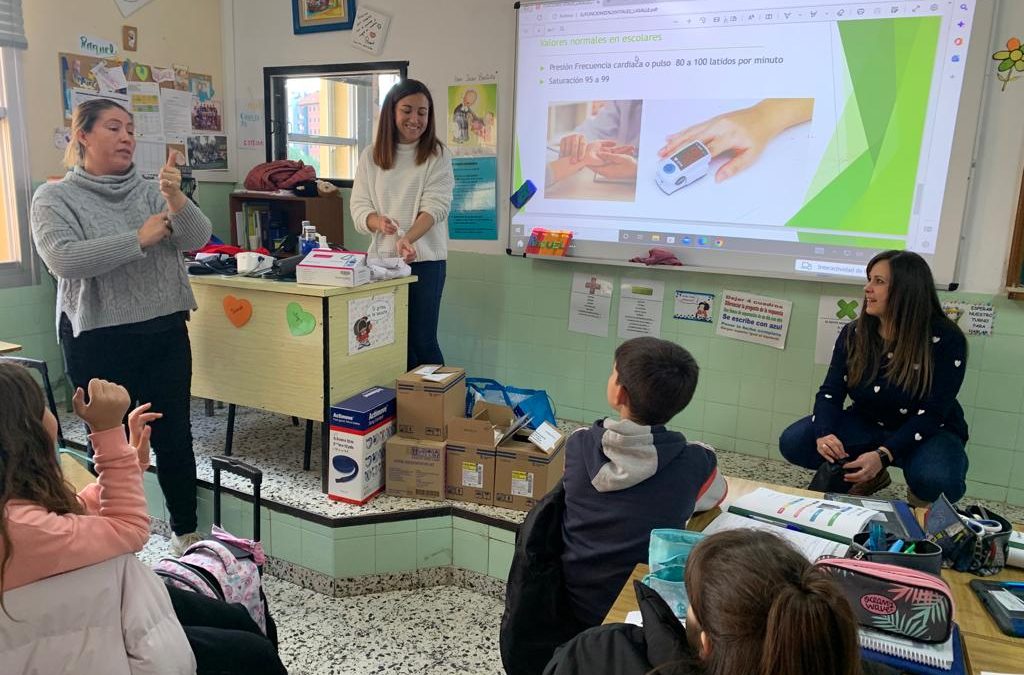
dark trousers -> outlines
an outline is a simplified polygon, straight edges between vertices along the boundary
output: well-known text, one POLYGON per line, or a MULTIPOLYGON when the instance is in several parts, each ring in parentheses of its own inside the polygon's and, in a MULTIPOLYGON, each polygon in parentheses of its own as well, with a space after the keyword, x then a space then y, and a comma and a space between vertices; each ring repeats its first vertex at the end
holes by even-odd
MULTIPOLYGON (((965 481, 968 468, 968 459, 961 438, 950 432, 942 430, 913 448, 907 449, 896 456, 894 465, 902 469, 908 487, 915 496, 930 502, 943 493, 952 502, 958 501, 966 491, 965 481)), ((809 469, 817 469, 825 459, 817 451, 817 437, 810 417, 805 417, 791 425, 783 432, 779 440, 781 454, 790 462, 809 469)), ((856 413, 847 410, 842 413, 839 426, 835 434, 843 443, 848 454, 852 457, 877 449, 891 433, 862 418, 856 413)))
POLYGON ((175 613, 183 628, 197 662, 197 675, 274 675, 287 673, 273 644, 262 632, 242 605, 228 603, 167 585, 168 590, 175 613))
POLYGON ((192 363, 190 345, 184 319, 163 323, 164 329, 156 332, 134 333, 138 325, 118 326, 84 332, 73 338, 70 324, 65 317, 61 322, 60 336, 68 373, 74 386, 86 389, 91 378, 101 378, 124 386, 135 403, 151 402, 153 411, 163 413, 163 417, 152 423, 151 443, 157 457, 156 472, 168 509, 171 529, 178 535, 196 531, 197 525, 196 461, 193 453, 190 414, 190 395, 192 363))
POLYGON ((441 299, 446 275, 446 260, 411 263, 412 274, 418 277, 418 281, 409 286, 407 370, 411 370, 420 364, 444 364, 444 358, 437 339, 437 331, 441 299))

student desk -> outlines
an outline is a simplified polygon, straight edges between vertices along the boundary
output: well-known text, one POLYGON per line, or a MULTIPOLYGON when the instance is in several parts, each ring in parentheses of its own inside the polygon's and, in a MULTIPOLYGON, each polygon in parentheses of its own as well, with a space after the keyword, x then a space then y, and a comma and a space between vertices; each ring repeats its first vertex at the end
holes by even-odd
POLYGON ((5 354, 17 352, 22 349, 21 345, 0 341, 0 354, 5 354))
MULTIPOLYGON (((1024 659, 1024 640, 1007 636, 1000 631, 969 586, 971 579, 983 578, 943 569, 943 576, 953 592, 957 618, 961 633, 968 670, 975 675, 985 671, 1000 673, 1019 673, 1024 659)), ((613 604, 603 624, 624 622, 628 612, 638 609, 632 581, 641 581, 649 571, 647 564, 638 564, 613 604)), ((820 494, 805 490, 741 479, 727 478, 728 486, 727 503, 760 487, 766 487, 782 492, 799 495, 816 496, 820 494)), ((720 513, 718 508, 690 519, 687 525, 688 529, 701 531, 720 513)), ((1007 567, 998 575, 984 578, 990 580, 1024 580, 1024 570, 1007 567)), ((923 510, 918 510, 919 520, 923 515, 923 510)))
MULTIPOLYGON (((406 372, 408 286, 416 277, 389 280, 351 288, 302 285, 296 283, 235 276, 198 275, 190 277, 198 308, 187 322, 193 355, 192 395, 323 423, 329 416, 331 405, 374 385, 392 386, 396 377, 406 372), (361 350, 351 350, 350 303, 392 294, 394 339, 389 345, 361 350)), ((326 493, 329 441, 329 424, 321 424, 322 488, 326 493)))

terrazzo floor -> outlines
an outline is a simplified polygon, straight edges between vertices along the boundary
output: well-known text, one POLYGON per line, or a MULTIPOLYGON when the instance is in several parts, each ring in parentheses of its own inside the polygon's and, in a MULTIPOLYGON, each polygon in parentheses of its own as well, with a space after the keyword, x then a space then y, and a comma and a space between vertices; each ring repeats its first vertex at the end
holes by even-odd
MULTIPOLYGON (((329 518, 339 518, 424 509, 447 505, 516 523, 522 522, 525 514, 517 511, 462 502, 431 502, 380 495, 362 507, 329 500, 320 491, 320 447, 318 426, 314 431, 311 470, 303 471, 301 467, 304 425, 292 426, 290 418, 254 409, 239 407, 236 414, 233 456, 262 468, 264 475, 262 490, 263 498, 329 518)), ((726 475, 797 487, 807 486, 813 472, 783 462, 722 450, 718 450, 719 467, 726 475)), ((191 414, 198 475, 201 480, 212 481, 212 470, 207 457, 223 453, 227 413, 226 407, 217 409, 212 417, 206 417, 204 401, 193 398, 191 414)), ((1013 522, 1024 522, 1024 508, 1000 502, 966 499, 970 504, 979 501, 1013 522)), ((61 411, 61 421, 66 437, 84 444, 86 431, 80 420, 72 414, 61 411)), ((900 471, 893 470, 893 485, 877 494, 879 498, 906 499, 906 494, 900 471)), ((225 486, 251 495, 251 489, 247 481, 234 475, 221 477, 225 486)), ((576 426, 564 422, 565 427, 576 426)))
MULTIPOLYGON (((498 635, 503 605, 499 600, 454 586, 447 586, 411 591, 397 591, 342 598, 331 598, 266 574, 263 585, 278 629, 281 659, 291 675, 364 675, 384 673, 396 675, 500 675, 504 672, 500 662, 498 635)), ((148 565, 171 553, 168 538, 154 534, 139 556, 148 565)))

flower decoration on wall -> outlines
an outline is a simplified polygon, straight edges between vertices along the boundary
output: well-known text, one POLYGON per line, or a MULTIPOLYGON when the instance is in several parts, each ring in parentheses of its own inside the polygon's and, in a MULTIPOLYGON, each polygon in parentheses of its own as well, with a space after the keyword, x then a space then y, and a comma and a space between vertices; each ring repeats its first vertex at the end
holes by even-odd
POLYGON ((1005 90, 1010 81, 1018 79, 1021 76, 1013 74, 1016 72, 1024 72, 1024 51, 1021 50, 1022 44, 1020 38, 1012 37, 1007 41, 1005 50, 1000 50, 993 53, 992 58, 1000 62, 997 67, 997 78, 1003 83, 1001 91, 1005 90))

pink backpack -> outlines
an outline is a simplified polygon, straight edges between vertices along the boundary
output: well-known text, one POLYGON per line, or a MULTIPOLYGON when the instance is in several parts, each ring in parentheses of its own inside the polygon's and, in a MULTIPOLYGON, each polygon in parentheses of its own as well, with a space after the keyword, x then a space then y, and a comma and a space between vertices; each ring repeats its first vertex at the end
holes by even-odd
POLYGON ((259 567, 265 559, 261 543, 237 538, 218 527, 214 527, 210 539, 199 541, 187 548, 181 558, 165 557, 154 566, 154 571, 167 583, 183 590, 194 592, 230 603, 242 604, 263 633, 267 635, 267 622, 266 601, 262 589, 259 567))

